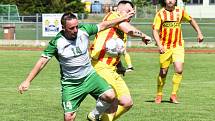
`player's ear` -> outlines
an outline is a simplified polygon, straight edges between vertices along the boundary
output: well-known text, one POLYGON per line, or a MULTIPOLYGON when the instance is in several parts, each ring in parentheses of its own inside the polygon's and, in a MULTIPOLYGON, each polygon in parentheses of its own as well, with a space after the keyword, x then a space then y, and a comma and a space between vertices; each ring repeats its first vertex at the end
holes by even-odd
POLYGON ((62 29, 66 29, 65 28, 62 24, 62 29))

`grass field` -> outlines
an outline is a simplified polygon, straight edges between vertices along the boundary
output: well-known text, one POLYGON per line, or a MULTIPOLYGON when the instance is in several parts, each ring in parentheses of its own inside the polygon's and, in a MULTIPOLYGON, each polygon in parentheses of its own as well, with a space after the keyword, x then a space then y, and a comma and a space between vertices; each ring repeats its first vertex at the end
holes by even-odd
MULTIPOLYGON (((134 102, 134 107, 127 113, 120 118, 119 121, 214 121, 215 103, 214 89, 215 83, 214 79, 215 75, 214 69, 215 65, 215 54, 186 54, 184 75, 179 94, 179 99, 181 103, 177 105, 169 103, 169 98, 171 90, 171 79, 173 72, 173 68, 170 69, 165 87, 163 103, 159 105, 157 105, 153 102, 156 90, 156 76, 158 72, 158 53, 130 53, 135 67, 135 72, 127 73, 124 78, 130 89, 134 102)), ((41 52, 35 51, 2 51, 1 49, 0 54, 0 105, 0 121, 63 121, 63 113, 60 102, 60 94, 59 69, 56 59, 52 59, 46 67, 33 82, 28 92, 21 95, 17 93, 17 87, 20 83, 24 79, 35 63, 40 55, 41 52)), ((77 121, 84 121, 87 113, 94 107, 95 102, 93 98, 87 97, 78 110, 77 121)))

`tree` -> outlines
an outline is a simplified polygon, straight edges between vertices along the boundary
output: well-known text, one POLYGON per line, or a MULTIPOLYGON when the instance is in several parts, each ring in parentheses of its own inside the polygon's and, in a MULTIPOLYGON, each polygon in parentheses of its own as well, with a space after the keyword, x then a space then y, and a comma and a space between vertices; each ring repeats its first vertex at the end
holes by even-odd
POLYGON ((140 7, 147 5, 150 5, 152 2, 152 0, 132 0, 132 2, 133 2, 135 6, 140 7))
POLYGON ((83 3, 79 0, 75 0, 71 1, 70 0, 66 0, 66 6, 65 4, 64 10, 65 12, 69 11, 75 13, 85 13, 84 9, 85 7, 85 3, 83 3))
POLYGON ((45 13, 62 13, 68 11, 70 11, 76 13, 84 13, 85 4, 83 3, 79 0, 45 0, 1 0, 0 4, 10 4, 17 5, 20 15, 30 15, 38 13, 40 14, 45 13))
POLYGON ((188 3, 186 2, 190 2, 190 0, 183 0, 183 2, 188 3))

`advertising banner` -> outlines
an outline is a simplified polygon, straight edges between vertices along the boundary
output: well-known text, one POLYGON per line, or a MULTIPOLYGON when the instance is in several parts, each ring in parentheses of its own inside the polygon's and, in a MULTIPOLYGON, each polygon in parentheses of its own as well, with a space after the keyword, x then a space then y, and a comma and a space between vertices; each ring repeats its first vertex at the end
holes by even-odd
POLYGON ((42 36, 45 37, 52 37, 56 35, 62 28, 61 23, 61 21, 60 21, 63 14, 42 14, 42 36))

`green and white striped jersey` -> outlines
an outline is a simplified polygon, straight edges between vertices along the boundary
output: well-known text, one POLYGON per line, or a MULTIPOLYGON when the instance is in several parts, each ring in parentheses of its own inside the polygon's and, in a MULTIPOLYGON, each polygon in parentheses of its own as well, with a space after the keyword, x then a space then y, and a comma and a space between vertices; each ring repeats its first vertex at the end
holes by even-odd
POLYGON ((96 34, 99 30, 99 26, 98 25, 88 24, 84 24, 79 26, 78 32, 76 40, 67 40, 63 35, 63 31, 59 32, 54 39, 53 39, 49 42, 48 46, 43 52, 42 56, 44 57, 48 57, 49 59, 55 56, 58 61, 59 61, 61 74, 61 79, 66 80, 74 80, 82 78, 90 74, 94 70, 91 64, 90 56, 88 50, 89 40, 89 36, 96 34))

